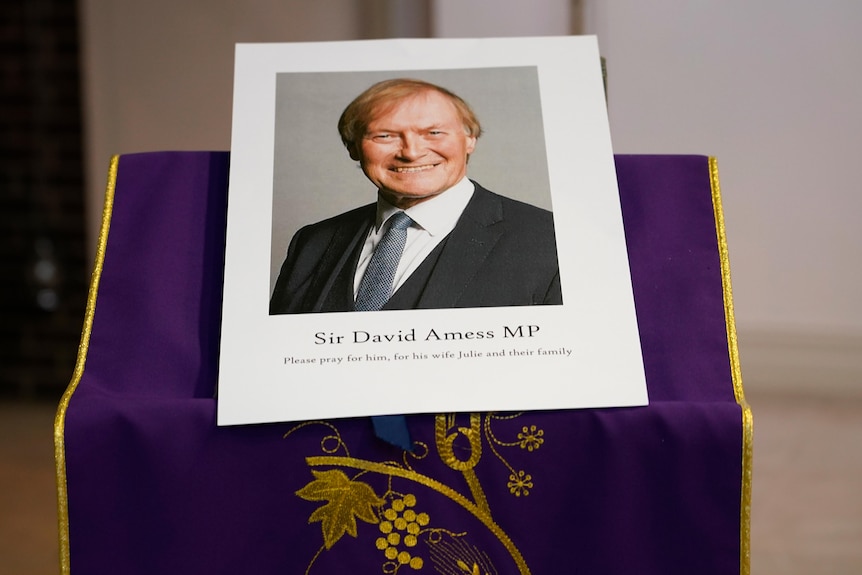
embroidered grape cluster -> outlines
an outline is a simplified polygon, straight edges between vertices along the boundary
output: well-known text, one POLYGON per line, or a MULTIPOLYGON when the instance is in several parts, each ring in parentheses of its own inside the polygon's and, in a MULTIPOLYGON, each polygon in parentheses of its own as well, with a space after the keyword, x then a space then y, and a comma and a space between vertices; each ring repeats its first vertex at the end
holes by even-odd
POLYGON ((426 512, 418 513, 413 509, 416 504, 416 497, 412 494, 408 494, 400 498, 396 497, 391 499, 388 506, 383 510, 379 528, 382 535, 376 539, 376 546, 390 562, 390 573, 396 572, 401 566, 406 565, 415 570, 421 569, 425 563, 422 558, 411 554, 409 550, 415 547, 418 543, 418 537, 423 528, 429 524, 430 518, 426 512))

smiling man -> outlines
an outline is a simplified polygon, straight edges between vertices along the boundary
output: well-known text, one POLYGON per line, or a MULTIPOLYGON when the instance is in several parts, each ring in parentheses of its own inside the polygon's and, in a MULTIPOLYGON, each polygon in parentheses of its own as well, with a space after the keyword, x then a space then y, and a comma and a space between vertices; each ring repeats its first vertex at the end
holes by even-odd
POLYGON ((351 158, 358 161, 366 177, 377 187, 377 202, 302 228, 292 239, 270 301, 270 314, 405 309, 427 309, 562 304, 553 219, 551 212, 492 193, 467 177, 467 164, 481 134, 480 123, 467 103, 443 87, 412 79, 393 79, 374 84, 346 106, 337 126, 351 158))

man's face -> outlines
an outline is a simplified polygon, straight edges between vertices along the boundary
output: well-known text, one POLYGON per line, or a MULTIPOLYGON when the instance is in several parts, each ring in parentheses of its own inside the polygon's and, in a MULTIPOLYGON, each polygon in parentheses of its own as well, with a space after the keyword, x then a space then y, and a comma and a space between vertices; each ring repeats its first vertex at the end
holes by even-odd
POLYGON ((431 90, 415 94, 374 112, 363 137, 357 144, 349 148, 352 159, 359 161, 365 174, 379 189, 383 197, 390 203, 403 209, 434 197, 454 185, 466 175, 467 156, 474 150, 476 138, 467 135, 461 119, 453 103, 443 94, 431 90))

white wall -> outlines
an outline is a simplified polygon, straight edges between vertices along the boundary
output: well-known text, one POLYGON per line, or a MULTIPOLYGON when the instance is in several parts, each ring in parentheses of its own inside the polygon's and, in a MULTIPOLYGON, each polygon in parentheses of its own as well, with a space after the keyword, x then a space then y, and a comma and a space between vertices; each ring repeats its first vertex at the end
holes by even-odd
POLYGON ((853 1, 725 0, 719 2, 668 0, 590 0, 585 2, 584 31, 596 34, 609 67, 609 112, 616 153, 697 153, 717 156, 719 163, 744 376, 752 386, 782 386, 803 391, 832 385, 862 394, 862 235, 859 220, 862 215, 862 186, 856 169, 862 141, 862 3, 853 1))
POLYGON ((230 146, 234 46, 236 42, 272 42, 358 39, 361 21, 358 4, 353 0, 250 0, 242 2, 227 0, 81 0, 83 96, 86 141, 89 245, 95 246, 109 159, 114 154, 161 150, 228 150, 230 146))
POLYGON ((431 8, 432 30, 435 37, 447 38, 468 37, 492 37, 566 35, 573 32, 572 24, 575 17, 572 0, 434 0, 431 8))

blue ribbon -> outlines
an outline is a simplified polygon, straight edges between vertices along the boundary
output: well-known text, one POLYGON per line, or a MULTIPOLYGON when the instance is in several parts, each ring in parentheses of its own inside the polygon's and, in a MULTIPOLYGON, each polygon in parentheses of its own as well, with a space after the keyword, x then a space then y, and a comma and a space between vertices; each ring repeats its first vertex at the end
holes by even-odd
POLYGON ((395 446, 412 452, 413 446, 406 420, 405 415, 389 415, 385 416, 372 416, 372 421, 375 433, 377 437, 395 446))

